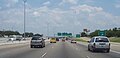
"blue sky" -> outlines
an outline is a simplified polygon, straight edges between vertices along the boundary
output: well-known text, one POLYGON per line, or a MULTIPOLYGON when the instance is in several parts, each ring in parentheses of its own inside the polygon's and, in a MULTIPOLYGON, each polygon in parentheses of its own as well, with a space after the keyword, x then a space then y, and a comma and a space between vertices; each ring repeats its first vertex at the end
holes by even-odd
MULTIPOLYGON (((77 33, 82 32, 84 28, 86 28, 92 31, 99 29, 103 30, 104 29, 108 29, 116 27, 120 27, 120 0, 27 0, 26 7, 27 7, 26 10, 27 15, 26 16, 26 30, 27 32, 42 33, 46 35, 48 33, 47 29, 49 29, 49 34, 53 34, 59 32, 68 32, 77 33)), ((4 30, 2 29, 9 30, 13 30, 20 31, 22 34, 23 30, 23 0, 0 0, 0 30, 4 30)))

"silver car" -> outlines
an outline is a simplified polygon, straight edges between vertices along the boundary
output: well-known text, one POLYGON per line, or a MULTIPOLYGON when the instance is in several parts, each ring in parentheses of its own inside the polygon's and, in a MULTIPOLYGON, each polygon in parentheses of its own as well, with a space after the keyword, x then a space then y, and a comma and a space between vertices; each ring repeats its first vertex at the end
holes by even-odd
POLYGON ((97 50, 99 51, 103 51, 108 52, 110 51, 110 42, 108 38, 104 36, 97 36, 95 37, 94 37, 89 41, 88 48, 89 51, 93 51, 93 52, 97 50))
POLYGON ((38 36, 34 36, 33 38, 32 36, 31 42, 31 46, 30 44, 31 48, 36 47, 41 47, 41 48, 45 47, 45 42, 43 38, 38 36))

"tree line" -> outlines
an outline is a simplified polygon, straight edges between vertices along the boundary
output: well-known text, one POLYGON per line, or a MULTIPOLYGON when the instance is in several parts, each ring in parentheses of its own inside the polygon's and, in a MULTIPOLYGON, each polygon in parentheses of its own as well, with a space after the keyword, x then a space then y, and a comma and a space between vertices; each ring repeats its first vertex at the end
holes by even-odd
MULTIPOLYGON (((116 28, 105 30, 102 31, 105 31, 105 36, 110 37, 120 37, 120 28, 114 27, 116 28)), ((89 34, 88 36, 92 37, 96 36, 100 36, 98 34, 101 30, 95 30, 95 31, 89 34)))
MULTIPOLYGON (((110 37, 120 37, 120 28, 114 27, 116 28, 106 30, 102 30, 103 31, 105 31, 105 36, 110 37)), ((101 30, 96 30, 95 31, 90 33, 90 34, 85 33, 87 32, 82 32, 81 35, 81 37, 88 37, 86 36, 90 37, 99 36, 99 33, 101 30)))

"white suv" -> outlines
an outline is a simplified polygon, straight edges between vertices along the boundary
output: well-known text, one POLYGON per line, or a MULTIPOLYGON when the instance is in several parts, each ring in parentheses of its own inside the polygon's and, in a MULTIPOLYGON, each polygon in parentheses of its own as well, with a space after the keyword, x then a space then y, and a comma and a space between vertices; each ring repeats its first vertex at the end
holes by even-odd
POLYGON ((89 51, 93 51, 93 52, 97 50, 99 51, 100 50, 104 51, 103 50, 106 52, 109 52, 110 50, 110 42, 108 38, 104 36, 97 36, 95 37, 94 37, 89 41, 88 48, 89 51))

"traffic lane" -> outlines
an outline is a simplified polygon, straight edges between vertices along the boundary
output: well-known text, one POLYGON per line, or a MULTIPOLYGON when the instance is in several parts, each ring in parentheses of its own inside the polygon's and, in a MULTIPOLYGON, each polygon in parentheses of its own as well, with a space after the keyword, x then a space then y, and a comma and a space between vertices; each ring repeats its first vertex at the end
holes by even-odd
POLYGON ((111 50, 116 51, 120 53, 120 44, 112 44, 111 42, 111 50))
POLYGON ((19 46, 11 48, 1 49, 0 52, 0 58, 35 58, 36 56, 36 58, 40 57, 40 54, 41 56, 43 52, 44 54, 44 50, 50 46, 51 45, 53 44, 51 44, 48 42, 47 41, 46 46, 45 48, 30 48, 30 47, 29 43, 28 45, 19 46))
POLYGON ((60 41, 60 42, 55 43, 51 43, 54 44, 49 48, 50 49, 46 51, 46 55, 43 56, 43 58, 68 58, 64 55, 68 54, 66 53, 65 44, 64 43, 60 41))
MULTIPOLYGON (((111 45, 110 49, 111 47, 110 52, 111 52, 115 53, 120 54, 120 48, 119 50, 120 46, 119 44, 114 45, 116 44, 111 44, 111 45)), ((79 42, 79 41, 76 43, 86 46, 88 46, 88 43, 86 42, 79 42)))
POLYGON ((100 58, 120 58, 120 54, 112 52, 108 53, 103 52, 99 51, 101 52, 97 51, 99 52, 92 52, 88 51, 88 47, 82 44, 80 44, 76 43, 78 44, 74 44, 73 43, 74 47, 78 48, 78 51, 84 53, 82 54, 87 54, 85 55, 90 57, 91 58, 95 58, 93 57, 100 58))
POLYGON ((79 44, 72 44, 69 42, 60 42, 56 44, 51 47, 49 51, 48 51, 44 54, 43 55, 44 58, 120 58, 118 54, 113 54, 112 52, 108 53, 98 52, 91 52, 87 50, 87 46, 79 44))
POLYGON ((50 50, 47 51, 43 58, 86 58, 88 56, 84 56, 86 55, 78 51, 76 47, 74 47, 74 45, 68 42, 59 42, 55 44, 56 45, 51 46, 50 50))

